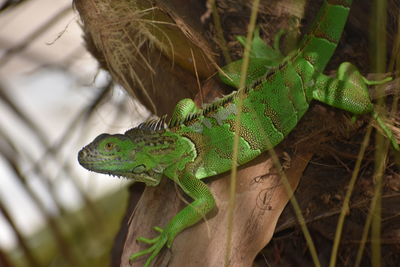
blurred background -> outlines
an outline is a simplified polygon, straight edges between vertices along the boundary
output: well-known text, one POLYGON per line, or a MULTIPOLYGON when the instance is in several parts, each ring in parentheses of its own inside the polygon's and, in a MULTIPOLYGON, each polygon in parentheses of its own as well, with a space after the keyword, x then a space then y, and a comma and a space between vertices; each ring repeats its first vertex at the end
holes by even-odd
POLYGON ((127 96, 123 91, 112 83, 109 75, 99 69, 97 63, 85 49, 78 14, 74 11, 70 0, 0 0, 0 266, 89 266, 108 266, 111 246, 127 204, 126 180, 90 173, 77 163, 77 154, 80 148, 88 143, 99 134, 105 132, 113 133, 122 132, 144 120, 148 114, 146 110, 127 96))

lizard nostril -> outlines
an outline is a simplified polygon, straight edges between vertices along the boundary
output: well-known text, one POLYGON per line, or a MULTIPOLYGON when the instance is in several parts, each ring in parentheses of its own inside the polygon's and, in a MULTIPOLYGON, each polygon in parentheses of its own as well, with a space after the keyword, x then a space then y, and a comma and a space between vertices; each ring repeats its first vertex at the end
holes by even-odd
POLYGON ((87 153, 88 154, 86 149, 83 149, 79 152, 78 157, 78 158, 82 158, 87 157, 87 153))

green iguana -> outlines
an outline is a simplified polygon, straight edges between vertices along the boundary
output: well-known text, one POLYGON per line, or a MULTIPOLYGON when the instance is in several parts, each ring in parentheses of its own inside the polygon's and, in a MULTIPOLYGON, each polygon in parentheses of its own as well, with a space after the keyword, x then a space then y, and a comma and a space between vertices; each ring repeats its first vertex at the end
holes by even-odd
MULTIPOLYGON (((102 134, 79 152, 78 159, 80 164, 87 169, 95 172, 126 177, 150 186, 157 186, 164 175, 173 180, 194 200, 177 214, 163 229, 155 227, 159 234, 155 239, 139 238, 137 239, 152 246, 132 255, 129 259, 134 260, 143 255, 150 254, 145 266, 149 266, 161 249, 165 246, 170 247, 177 234, 196 223, 215 207, 214 197, 202 179, 228 171, 232 168, 232 157, 235 123, 239 98, 237 91, 201 109, 197 109, 192 100, 184 99, 178 103, 168 124, 165 118, 145 122, 123 134, 102 134)), ((366 86, 387 81, 367 81, 351 63, 341 63, 335 78, 321 74, 336 48, 348 16, 352 0, 328 0, 323 3, 309 34, 305 36, 298 49, 283 58, 279 52, 267 46, 259 44, 260 38, 256 35, 253 41, 253 52, 249 67, 249 73, 243 93, 243 109, 240 120, 240 132, 238 165, 244 164, 280 143, 293 129, 307 110, 311 101, 316 100, 355 114, 371 114, 391 141, 394 148, 399 149, 397 142, 390 131, 375 111, 366 86)), ((230 78, 222 78, 229 84, 237 87, 240 76, 233 70, 242 64, 240 60, 223 68, 230 78)))

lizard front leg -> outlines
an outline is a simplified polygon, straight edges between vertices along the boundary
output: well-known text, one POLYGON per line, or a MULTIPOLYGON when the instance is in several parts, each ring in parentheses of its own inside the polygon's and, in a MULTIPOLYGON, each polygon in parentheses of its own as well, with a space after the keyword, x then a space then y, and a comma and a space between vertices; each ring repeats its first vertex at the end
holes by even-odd
POLYGON ((175 181, 194 201, 187 206, 174 216, 164 229, 157 227, 153 228, 160 233, 156 238, 150 239, 140 237, 136 240, 152 245, 152 246, 139 252, 135 253, 130 256, 130 261, 132 261, 143 255, 150 254, 150 255, 145 264, 145 267, 148 267, 165 245, 170 248, 177 234, 205 217, 207 213, 215 207, 215 201, 213 196, 209 190, 207 185, 190 173, 185 173, 179 177, 175 181))
POLYGON ((195 113, 201 111, 197 107, 193 100, 188 98, 187 98, 180 100, 175 107, 171 117, 170 123, 168 124, 172 125, 176 125, 182 122, 190 114, 195 113))

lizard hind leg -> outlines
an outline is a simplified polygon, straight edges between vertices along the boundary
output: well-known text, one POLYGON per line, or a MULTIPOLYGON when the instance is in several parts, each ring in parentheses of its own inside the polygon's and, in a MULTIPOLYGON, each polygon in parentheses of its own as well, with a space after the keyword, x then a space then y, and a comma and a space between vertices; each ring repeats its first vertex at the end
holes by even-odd
POLYGON ((369 113, 373 111, 373 105, 370 98, 366 81, 366 80, 360 73, 355 66, 348 62, 344 62, 340 66, 335 77, 329 77, 320 73, 316 78, 312 92, 313 99, 317 100, 340 109, 345 110, 357 115, 369 113))
MULTIPOLYGON (((361 75, 354 65, 346 62, 339 67, 338 74, 338 78, 341 80, 349 80, 358 85, 363 87, 363 90, 367 90, 367 86, 376 85, 380 85, 388 82, 392 80, 392 77, 387 77, 381 80, 369 80, 365 77, 361 75)), ((375 109, 372 110, 372 116, 386 136, 390 141, 394 149, 398 151, 400 149, 396 138, 393 133, 383 119, 375 109)))
POLYGON ((356 115, 371 113, 373 117, 391 142, 393 147, 397 150, 400 150, 395 137, 392 132, 381 117, 375 110, 370 98, 368 90, 368 85, 375 85, 384 83, 391 80, 391 77, 378 81, 371 81, 362 76, 355 66, 350 63, 346 62, 340 65, 336 77, 328 77, 322 74, 318 75, 313 90, 313 99, 317 100, 340 109, 348 111, 356 115))

